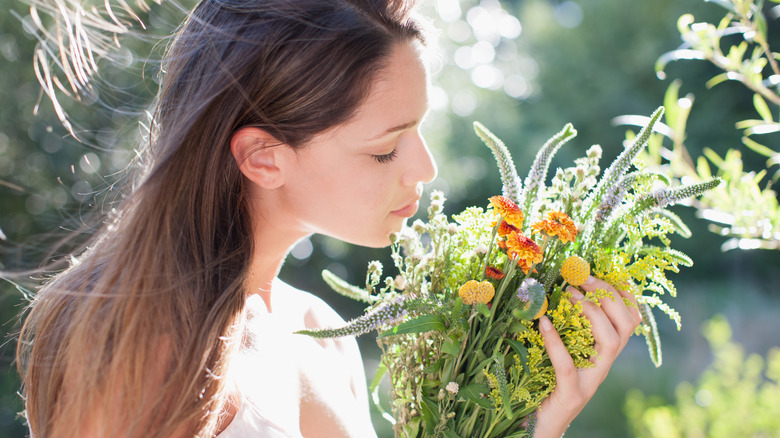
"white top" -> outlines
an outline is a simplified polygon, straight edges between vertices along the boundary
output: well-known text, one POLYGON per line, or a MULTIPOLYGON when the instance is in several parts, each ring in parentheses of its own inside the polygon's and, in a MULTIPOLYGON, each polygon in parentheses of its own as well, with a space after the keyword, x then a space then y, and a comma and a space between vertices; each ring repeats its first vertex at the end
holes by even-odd
POLYGON ((282 427, 263 417, 255 405, 245 397, 241 397, 239 409, 231 422, 225 430, 218 435, 218 438, 252 438, 256 437, 269 438, 303 438, 299 432, 293 432, 285 431, 282 427))

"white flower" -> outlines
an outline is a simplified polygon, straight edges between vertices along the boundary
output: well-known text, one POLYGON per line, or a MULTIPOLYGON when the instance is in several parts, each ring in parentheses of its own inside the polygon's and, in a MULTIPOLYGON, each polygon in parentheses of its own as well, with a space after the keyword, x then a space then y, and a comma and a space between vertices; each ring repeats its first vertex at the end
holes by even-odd
POLYGON ((474 252, 478 255, 482 255, 486 254, 488 250, 487 246, 483 244, 479 244, 474 250, 474 252))
POLYGON ((404 290, 406 286, 406 281, 404 277, 400 275, 397 275, 394 279, 394 285, 395 289, 400 290, 404 290))
POLYGON ((452 381, 447 384, 445 389, 452 394, 455 395, 457 394, 459 390, 459 386, 456 382, 452 381))
POLYGON ((450 223, 448 226, 447 230, 448 234, 452 235, 456 234, 456 233, 458 229, 458 225, 454 223, 450 223))

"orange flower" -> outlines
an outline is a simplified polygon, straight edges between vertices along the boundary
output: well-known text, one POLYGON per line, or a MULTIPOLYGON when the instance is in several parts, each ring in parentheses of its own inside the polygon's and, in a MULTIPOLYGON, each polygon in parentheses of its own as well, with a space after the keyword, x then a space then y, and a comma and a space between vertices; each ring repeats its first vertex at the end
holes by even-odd
POLYGON ((542 262, 543 257, 542 250, 533 240, 520 233, 512 232, 507 237, 506 243, 507 247, 507 254, 511 257, 516 257, 518 264, 526 274, 530 271, 534 264, 542 262))
POLYGON ((491 279, 500 280, 505 277, 506 274, 500 269, 496 267, 488 265, 485 270, 486 276, 491 279))
POLYGON ((490 205, 494 208, 494 212, 504 218, 508 224, 517 227, 522 227, 524 216, 523 212, 520 209, 513 201, 503 196, 494 196, 489 199, 490 205))
POLYGON ((515 226, 510 224, 505 220, 503 221, 502 221, 498 228, 497 232, 500 237, 503 237, 507 235, 511 232, 519 232, 519 229, 515 226))
POLYGON ((534 232, 538 232, 543 233, 549 236, 556 236, 560 238, 563 243, 574 241, 578 232, 576 226, 571 218, 566 213, 555 211, 547 212, 547 219, 535 223, 531 226, 534 232))

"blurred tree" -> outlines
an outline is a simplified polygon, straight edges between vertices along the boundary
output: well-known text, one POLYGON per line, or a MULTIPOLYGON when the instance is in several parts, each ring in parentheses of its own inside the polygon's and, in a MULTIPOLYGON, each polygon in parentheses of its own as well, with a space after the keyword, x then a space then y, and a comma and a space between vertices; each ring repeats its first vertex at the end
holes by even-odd
POLYGON ((707 437, 711 438, 742 437, 776 437, 780 427, 780 349, 773 347, 764 358, 757 354, 746 355, 741 346, 731 341, 731 328, 725 317, 720 315, 707 322, 702 330, 712 350, 714 360, 695 384, 684 382, 677 386, 674 404, 665 404, 656 398, 648 398, 638 391, 631 392, 624 406, 634 434, 638 438, 652 438, 707 437))
MULTIPOLYGON (((766 16, 777 17, 780 12, 780 5, 764 12, 764 1, 742 0, 721 0, 712 2, 726 9, 726 14, 717 25, 706 22, 695 22, 692 14, 683 14, 678 21, 678 29, 684 42, 682 46, 661 56, 656 64, 657 76, 662 79, 666 77, 665 68, 669 62, 681 60, 706 60, 722 71, 704 83, 709 88, 726 81, 737 82, 745 86, 758 118, 747 119, 736 122, 736 128, 743 130, 742 143, 754 152, 768 158, 764 166, 758 166, 757 171, 745 170, 741 149, 729 148, 723 156, 710 148, 704 148, 703 155, 693 159, 685 143, 688 137, 686 129, 693 103, 693 95, 679 96, 681 81, 676 81, 669 86, 665 97, 666 125, 659 132, 668 137, 672 144, 670 150, 662 145, 660 136, 654 140, 645 161, 651 165, 663 167, 677 177, 695 180, 707 180, 716 172, 726 183, 692 203, 700 217, 712 222, 709 229, 722 236, 731 237, 723 244, 722 249, 780 249, 780 209, 776 192, 771 188, 780 176, 780 170, 770 173, 772 167, 780 164, 780 152, 758 142, 756 136, 762 136, 762 142, 776 140, 780 127, 780 122, 775 120, 780 104, 780 68, 776 59, 780 54, 770 51, 770 28, 766 16)), ((644 117, 629 116, 619 118, 619 123, 643 125, 644 117)), ((695 137, 692 142, 700 143, 695 137)))

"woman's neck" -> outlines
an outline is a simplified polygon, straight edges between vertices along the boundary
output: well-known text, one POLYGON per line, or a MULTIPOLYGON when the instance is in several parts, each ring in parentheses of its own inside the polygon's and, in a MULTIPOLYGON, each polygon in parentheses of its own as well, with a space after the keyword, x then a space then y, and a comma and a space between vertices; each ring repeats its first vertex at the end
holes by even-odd
POLYGON ((279 272, 286 256, 293 245, 307 235, 293 230, 276 227, 267 222, 259 225, 256 229, 261 231, 254 234, 255 248, 251 263, 246 288, 247 297, 257 293, 264 301, 269 313, 273 311, 273 302, 272 297, 273 283, 279 272))

